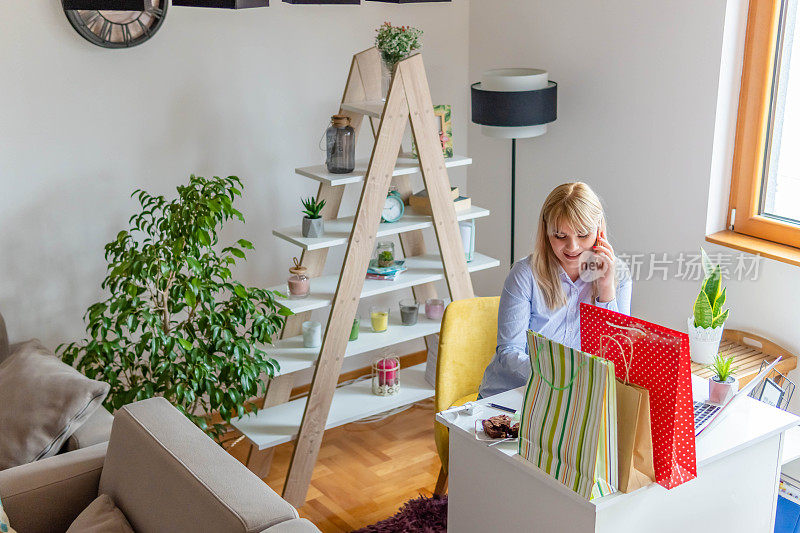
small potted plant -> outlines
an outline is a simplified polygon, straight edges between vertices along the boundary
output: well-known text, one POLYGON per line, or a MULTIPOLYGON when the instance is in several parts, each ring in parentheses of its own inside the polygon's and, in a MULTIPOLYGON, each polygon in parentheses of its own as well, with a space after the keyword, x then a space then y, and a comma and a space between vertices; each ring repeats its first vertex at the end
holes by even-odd
POLYGON ((382 93, 385 99, 391 81, 394 67, 398 62, 410 56, 412 52, 421 49, 421 42, 422 30, 408 26, 393 26, 388 22, 384 22, 376 31, 375 44, 381 54, 382 62, 382 93))
POLYGON ((731 367, 734 357, 732 356, 725 358, 718 354, 715 358, 713 363, 710 367, 714 374, 709 380, 709 401, 720 405, 725 403, 732 395, 738 391, 738 381, 733 375, 733 370, 731 367))
POLYGON ((729 309, 721 309, 726 300, 726 288, 722 287, 721 267, 717 265, 712 265, 706 253, 702 249, 702 260, 705 276, 700 293, 695 301, 693 309, 693 316, 688 318, 688 328, 691 358, 695 362, 706 365, 712 364, 717 354, 724 326, 729 314, 729 309))
POLYGON ((305 215, 302 222, 302 233, 303 237, 317 238, 322 236, 324 232, 324 222, 321 215, 321 211, 325 205, 325 199, 320 200, 314 197, 310 197, 301 201, 304 208, 303 212, 305 215))

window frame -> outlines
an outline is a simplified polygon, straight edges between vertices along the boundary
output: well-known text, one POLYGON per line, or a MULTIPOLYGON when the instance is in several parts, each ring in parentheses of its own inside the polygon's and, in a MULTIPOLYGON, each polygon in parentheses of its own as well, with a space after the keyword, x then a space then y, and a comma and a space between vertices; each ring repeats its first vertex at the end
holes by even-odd
POLYGON ((772 97, 774 90, 776 65, 779 61, 778 46, 783 0, 750 0, 748 15, 733 160, 729 208, 727 218, 727 226, 732 232, 800 249, 800 228, 795 224, 760 215, 762 183, 765 177, 765 165, 764 160, 772 126, 772 97))

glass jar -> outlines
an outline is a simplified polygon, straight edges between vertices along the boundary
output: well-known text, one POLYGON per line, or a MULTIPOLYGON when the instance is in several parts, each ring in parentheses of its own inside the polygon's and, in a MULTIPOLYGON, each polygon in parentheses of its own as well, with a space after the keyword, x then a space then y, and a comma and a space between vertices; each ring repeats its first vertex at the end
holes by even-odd
POLYGON ((378 267, 389 267, 393 265, 395 256, 394 247, 394 243, 389 241, 384 242, 378 242, 376 249, 376 258, 378 267))
POLYGON ((306 298, 310 292, 310 279, 306 276, 307 268, 300 265, 298 259, 294 258, 294 266, 289 269, 290 276, 287 280, 289 298, 293 300, 306 298))
POLYGON ((352 172, 355 167, 355 131, 350 125, 350 117, 343 115, 334 115, 331 119, 331 124, 326 131, 326 166, 329 172, 335 174, 343 174, 352 172))
POLYGON ((321 346, 322 342, 322 326, 320 322, 312 321, 306 321, 302 323, 302 328, 303 346, 306 348, 317 348, 321 346))
POLYGON ((354 318, 353 323, 351 327, 351 330, 348 341, 352 341, 357 340, 359 336, 360 324, 360 318, 357 314, 354 318))

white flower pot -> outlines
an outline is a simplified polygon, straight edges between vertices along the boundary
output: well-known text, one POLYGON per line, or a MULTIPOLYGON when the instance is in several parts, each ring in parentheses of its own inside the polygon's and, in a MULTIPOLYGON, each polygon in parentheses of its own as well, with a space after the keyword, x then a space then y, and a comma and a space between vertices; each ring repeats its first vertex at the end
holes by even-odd
POLYGON ((324 220, 321 218, 315 219, 311 219, 307 217, 303 217, 302 222, 302 233, 303 237, 315 238, 323 236, 324 230, 324 220))
POLYGON ((710 328, 694 327, 694 317, 688 317, 688 334, 690 342, 690 352, 692 361, 700 364, 707 365, 712 364, 718 352, 720 342, 722 334, 724 328, 724 324, 716 328, 710 328))
POLYGON ((739 380, 732 376, 724 383, 717 380, 716 377, 709 379, 709 401, 721 405, 727 402, 739 389, 739 380))

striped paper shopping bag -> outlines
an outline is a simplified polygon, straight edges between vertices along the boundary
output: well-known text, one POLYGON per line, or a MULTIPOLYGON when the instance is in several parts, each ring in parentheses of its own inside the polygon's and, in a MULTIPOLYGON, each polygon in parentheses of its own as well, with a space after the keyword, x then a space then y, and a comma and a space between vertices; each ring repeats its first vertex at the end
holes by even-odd
POLYGON ((532 370, 527 386, 521 416, 519 454, 583 497, 593 499, 616 491, 618 485, 616 388, 613 362, 564 346, 528 330, 528 341, 532 370))

